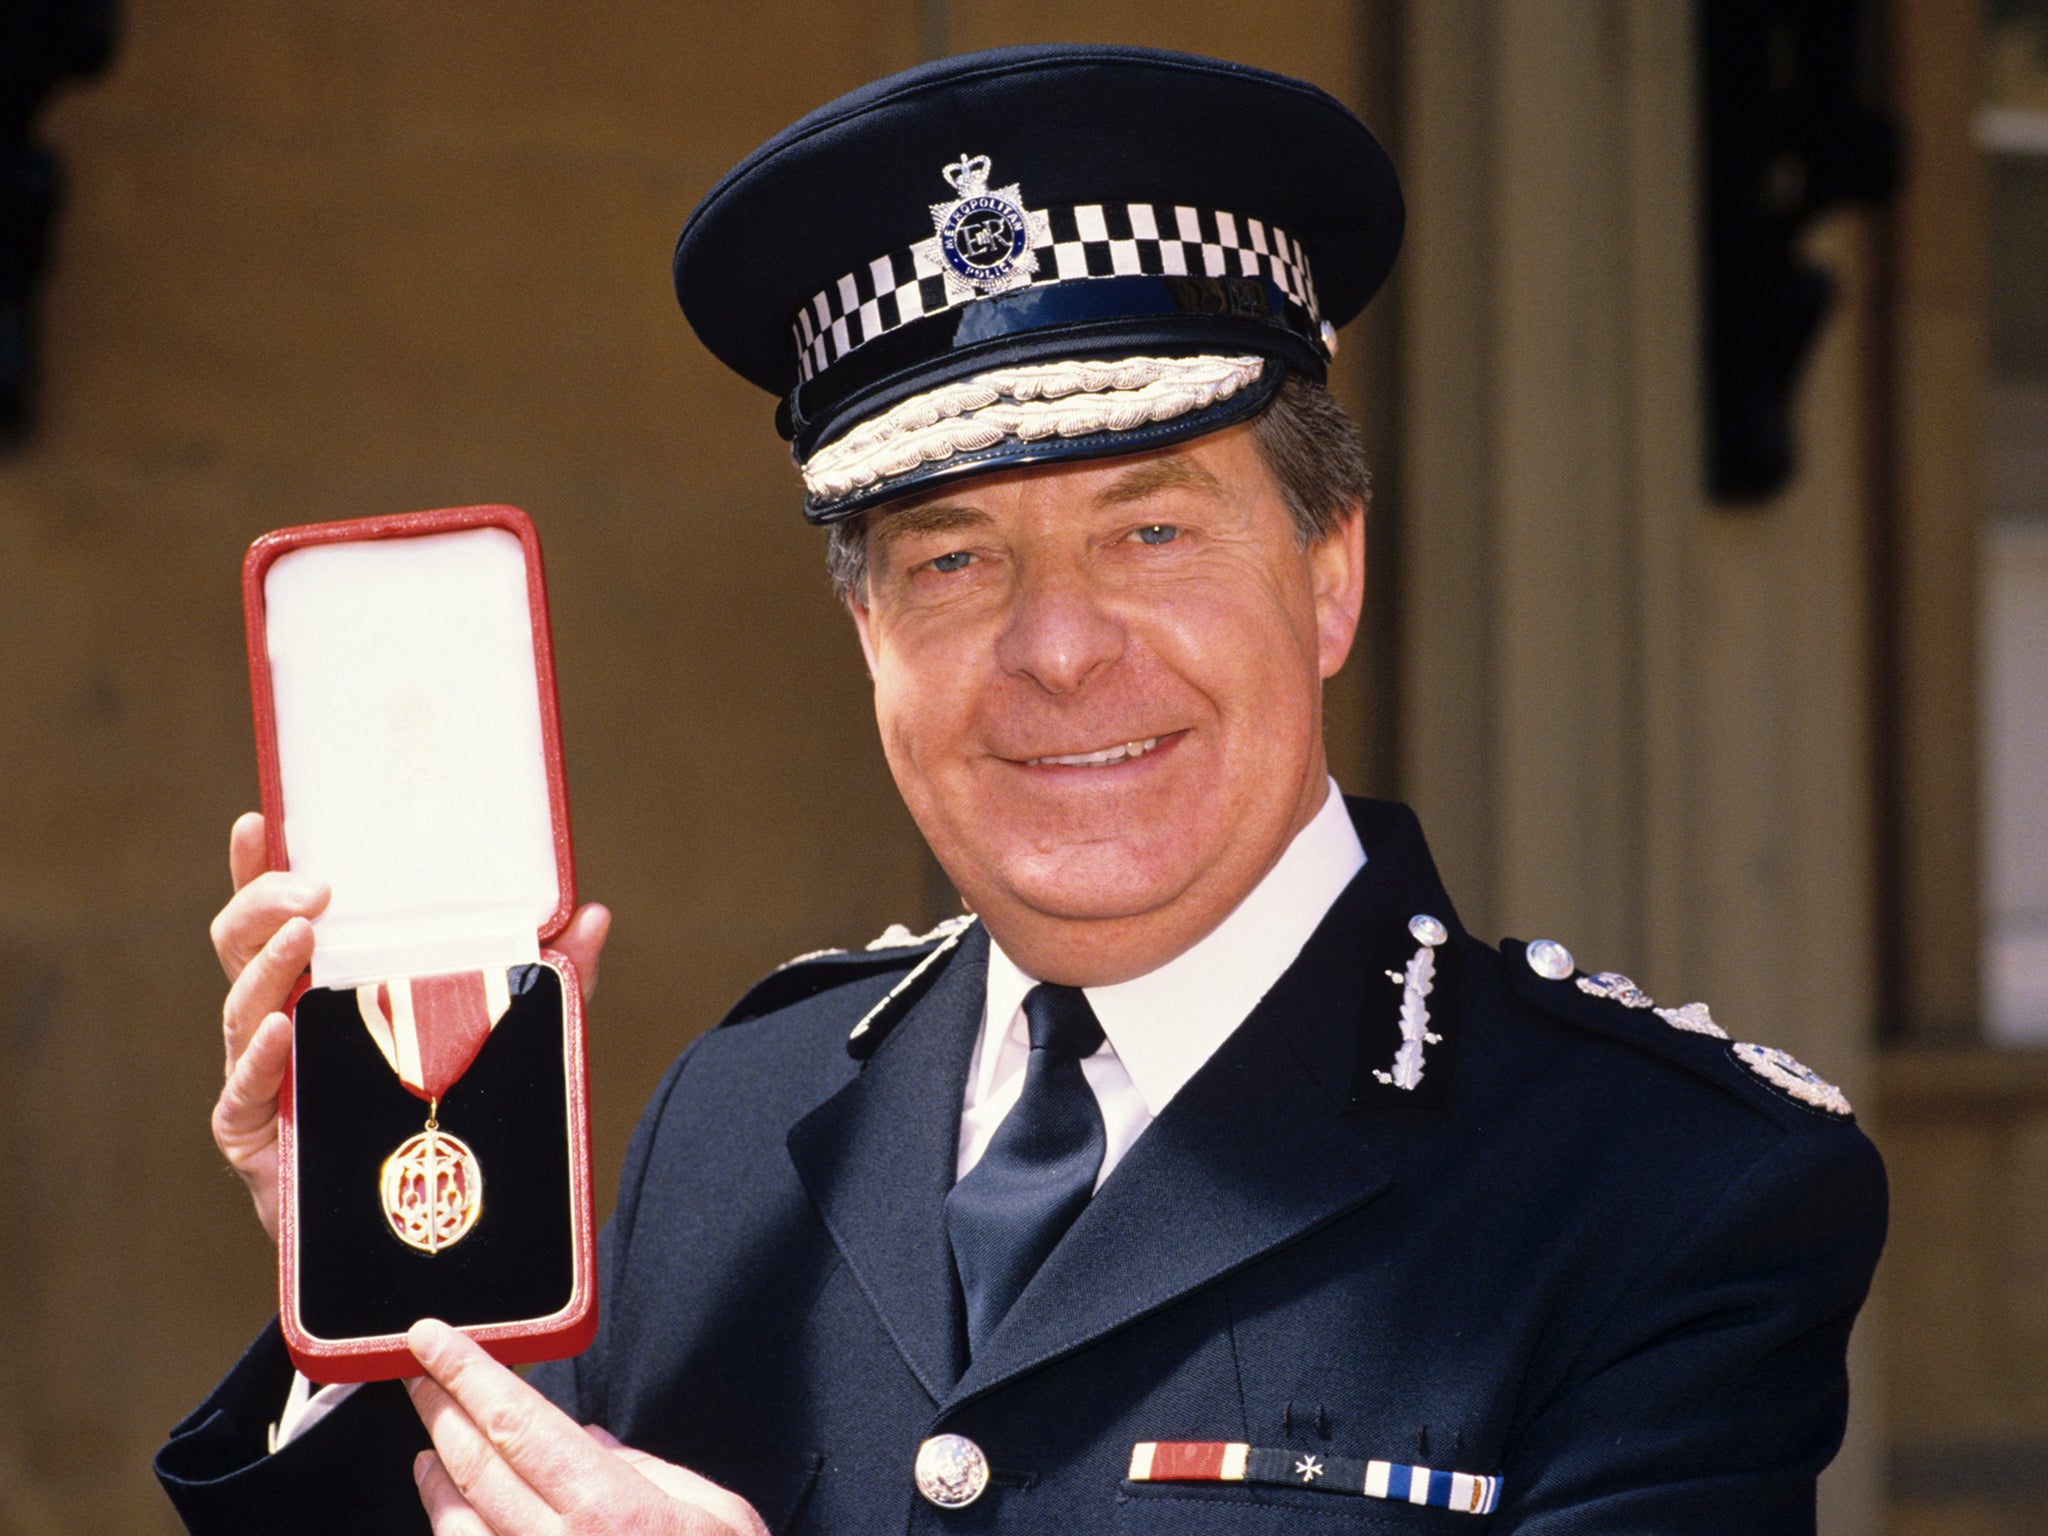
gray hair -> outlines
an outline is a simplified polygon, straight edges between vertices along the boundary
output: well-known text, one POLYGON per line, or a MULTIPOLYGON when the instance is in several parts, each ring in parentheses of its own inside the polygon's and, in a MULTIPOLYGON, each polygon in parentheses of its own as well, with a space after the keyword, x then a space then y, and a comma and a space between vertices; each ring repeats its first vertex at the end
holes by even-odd
MULTIPOLYGON (((1369 477, 1359 430, 1325 386, 1291 373, 1273 398, 1252 421, 1253 437, 1283 494, 1302 549, 1329 537, 1347 511, 1370 504, 1369 477)), ((827 566, 837 596, 842 599, 866 597, 868 517, 886 513, 887 506, 828 526, 827 566)))

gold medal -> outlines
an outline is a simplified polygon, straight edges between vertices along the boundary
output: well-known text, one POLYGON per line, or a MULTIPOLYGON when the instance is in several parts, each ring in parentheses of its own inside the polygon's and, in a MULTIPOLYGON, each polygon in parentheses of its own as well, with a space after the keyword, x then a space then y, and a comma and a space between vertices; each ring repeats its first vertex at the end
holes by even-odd
POLYGON ((440 1131, 436 1116, 439 1102, 435 1100, 422 1132, 407 1139, 383 1163, 381 1173, 382 1208, 393 1233, 410 1247, 432 1255, 462 1240, 475 1226, 481 1215, 483 1184, 479 1161, 464 1141, 440 1131))
POLYGON ((358 1008, 370 1035, 407 1090, 430 1104, 423 1132, 409 1138, 384 1161, 379 1178, 382 1208, 393 1234, 416 1251, 434 1255, 462 1240, 476 1226, 482 1211, 482 1176, 477 1157, 463 1141, 440 1130, 437 1120, 439 1097, 460 1079, 511 1004, 508 972, 493 970, 365 984, 357 989, 358 1008))

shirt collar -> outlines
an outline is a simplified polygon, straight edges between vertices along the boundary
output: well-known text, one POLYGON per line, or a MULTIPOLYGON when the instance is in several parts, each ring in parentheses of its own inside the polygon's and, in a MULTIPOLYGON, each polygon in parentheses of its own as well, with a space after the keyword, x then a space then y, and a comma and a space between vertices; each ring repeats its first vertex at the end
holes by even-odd
MULTIPOLYGON (((1128 981, 1084 990, 1108 1039, 1152 1116, 1156 1116, 1253 1009, 1295 959, 1333 903, 1365 863, 1366 855, 1333 779, 1320 811, 1293 839, 1271 871, 1218 926, 1189 949, 1152 972, 1128 981)), ((985 1078, 995 1071, 999 1042, 1036 979, 1021 971, 991 936, 983 1040, 978 1069, 985 1078)))

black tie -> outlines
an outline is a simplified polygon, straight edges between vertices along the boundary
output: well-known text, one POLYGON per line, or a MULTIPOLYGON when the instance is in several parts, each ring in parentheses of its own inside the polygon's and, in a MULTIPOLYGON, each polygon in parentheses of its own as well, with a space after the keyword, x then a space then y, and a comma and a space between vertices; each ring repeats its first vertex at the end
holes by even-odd
POLYGON ((1101 1046, 1105 1035, 1080 988, 1040 983, 1023 1001, 1031 1043, 1022 1091, 977 1164, 951 1190, 945 1202, 946 1228, 965 1299, 970 1352, 978 1352, 1091 1196, 1107 1145, 1101 1110, 1079 1064, 1101 1046))

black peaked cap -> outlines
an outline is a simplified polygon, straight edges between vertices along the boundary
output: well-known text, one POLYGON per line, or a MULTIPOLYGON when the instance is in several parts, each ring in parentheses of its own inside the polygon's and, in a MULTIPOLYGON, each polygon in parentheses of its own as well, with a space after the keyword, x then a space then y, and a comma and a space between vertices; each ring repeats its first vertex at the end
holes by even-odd
POLYGON ((1328 357, 1317 327, 1350 321, 1384 281, 1400 245, 1405 209, 1387 154, 1351 110, 1318 88, 1291 78, 1219 60, 1127 46, 1027 46, 954 56, 877 81, 812 112, 744 158, 697 206, 682 229, 672 266, 679 305, 703 342, 728 367, 783 400, 776 419, 799 459, 903 399, 992 368, 1056 359, 1251 353, 1270 359, 1259 387, 1185 419, 1079 441, 1009 445, 948 460, 849 498, 805 507, 812 521, 831 521, 932 479, 1054 458, 1128 452, 1208 431, 1261 407, 1290 370, 1321 380, 1328 357), (964 156, 988 156, 990 188, 1017 187, 1028 210, 1151 204, 1163 215, 1185 207, 1283 229, 1306 257, 1314 313, 1284 301, 1280 290, 1215 300, 1158 277, 1032 285, 903 321, 803 375, 796 318, 856 273, 864 283, 855 298, 874 298, 873 264, 935 238, 933 208, 961 197, 944 169, 964 156))

